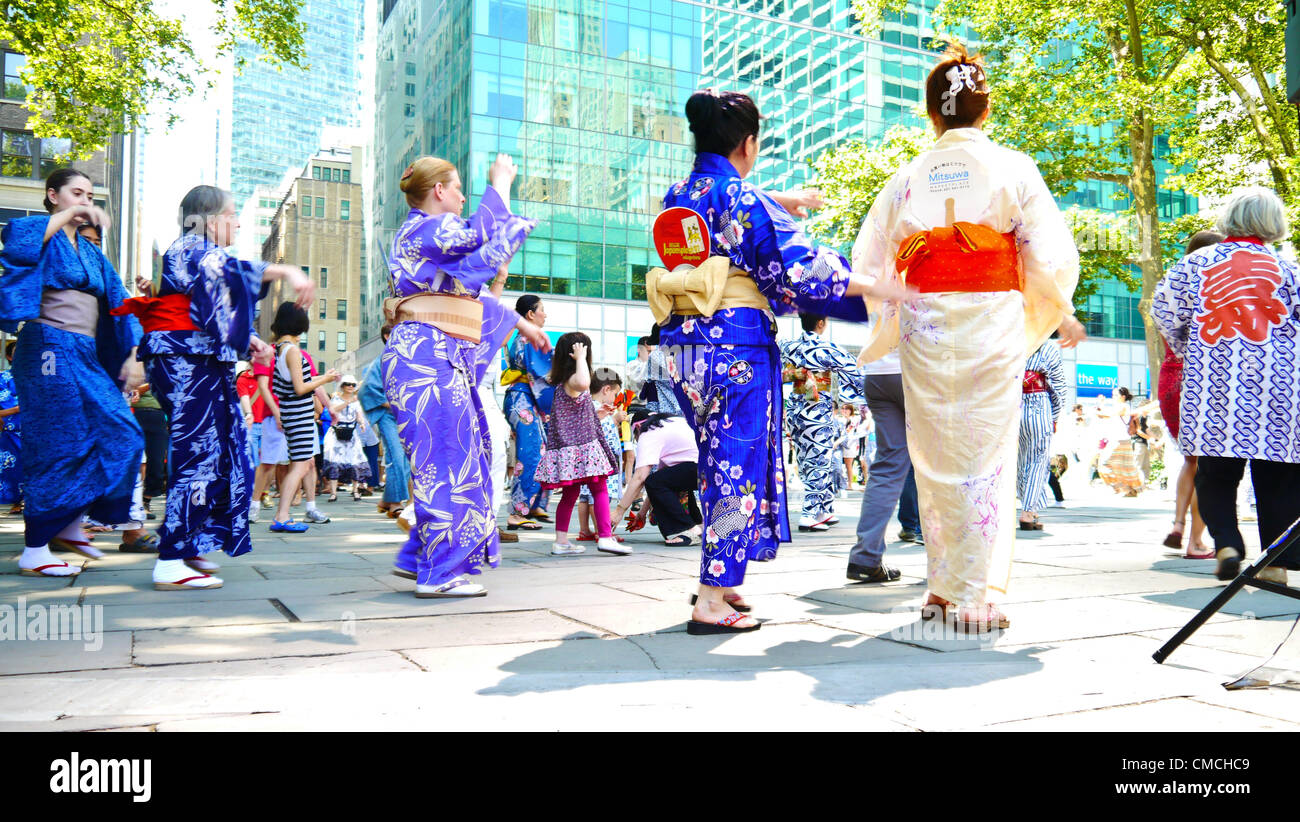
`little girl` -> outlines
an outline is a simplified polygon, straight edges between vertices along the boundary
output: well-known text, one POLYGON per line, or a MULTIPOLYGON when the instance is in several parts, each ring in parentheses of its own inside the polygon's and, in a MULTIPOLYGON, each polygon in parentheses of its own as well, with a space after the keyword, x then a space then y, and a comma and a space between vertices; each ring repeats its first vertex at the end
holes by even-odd
POLYGON ((534 477, 546 490, 562 489, 562 497, 555 516, 556 540, 551 553, 555 555, 581 554, 586 548, 569 543, 568 528, 574 506, 584 485, 591 491, 598 534, 597 550, 624 555, 632 552, 613 539, 606 477, 618 468, 618 460, 605 440, 589 391, 591 380, 590 338, 580 332, 569 332, 560 337, 555 346, 550 384, 557 387, 546 431, 546 447, 534 477))

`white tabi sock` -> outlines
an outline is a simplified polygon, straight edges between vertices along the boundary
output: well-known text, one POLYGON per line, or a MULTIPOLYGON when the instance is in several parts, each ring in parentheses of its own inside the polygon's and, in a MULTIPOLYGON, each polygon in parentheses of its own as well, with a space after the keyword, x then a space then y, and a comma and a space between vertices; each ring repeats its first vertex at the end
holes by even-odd
POLYGON ((62 562, 64 567, 47 568, 42 573, 51 576, 70 576, 78 573, 80 569, 76 566, 69 565, 56 557, 49 551, 48 544, 36 547, 26 546, 19 560, 19 565, 21 569, 33 570, 41 566, 50 565, 58 566, 62 562))

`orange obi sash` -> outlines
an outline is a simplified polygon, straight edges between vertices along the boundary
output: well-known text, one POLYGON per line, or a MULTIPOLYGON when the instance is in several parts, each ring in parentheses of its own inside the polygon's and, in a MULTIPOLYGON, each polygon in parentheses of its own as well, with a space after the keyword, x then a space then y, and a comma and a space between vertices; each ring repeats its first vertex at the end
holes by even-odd
POLYGON ((787 363, 783 367, 783 382, 793 383, 793 392, 797 395, 803 396, 812 402, 817 402, 822 392, 831 390, 832 382, 832 375, 831 371, 817 372, 787 363))
POLYGON ((174 294, 161 297, 135 297, 124 300, 121 306, 110 311, 113 316, 125 316, 132 313, 139 318, 145 333, 160 331, 193 331, 199 329, 190 318, 189 311, 191 302, 188 296, 183 294, 174 294))
POLYGON ((986 226, 957 221, 953 226, 937 228, 911 235, 901 244, 896 259, 896 269, 900 272, 907 269, 906 283, 922 292, 986 292, 1022 290, 1022 278, 1018 250, 1013 233, 1001 234, 986 226))

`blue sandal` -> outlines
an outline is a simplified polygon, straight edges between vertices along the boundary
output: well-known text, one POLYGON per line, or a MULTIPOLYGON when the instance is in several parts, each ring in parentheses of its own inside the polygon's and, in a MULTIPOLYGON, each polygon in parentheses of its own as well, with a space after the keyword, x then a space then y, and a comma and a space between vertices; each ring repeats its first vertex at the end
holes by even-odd
POLYGON ((310 527, 304 523, 300 523, 291 519, 283 522, 277 521, 273 521, 268 529, 273 532, 284 532, 299 533, 306 532, 310 527))

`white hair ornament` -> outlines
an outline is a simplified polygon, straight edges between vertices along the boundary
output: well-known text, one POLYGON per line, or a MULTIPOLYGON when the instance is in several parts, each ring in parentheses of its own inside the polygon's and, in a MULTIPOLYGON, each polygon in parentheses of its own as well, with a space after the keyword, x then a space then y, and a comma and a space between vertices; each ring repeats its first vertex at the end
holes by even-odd
POLYGON ((941 95, 942 104, 941 113, 946 116, 954 116, 956 113, 957 97, 963 86, 972 91, 977 91, 976 83, 978 66, 972 64, 962 63, 950 68, 945 75, 950 84, 950 88, 941 95))

